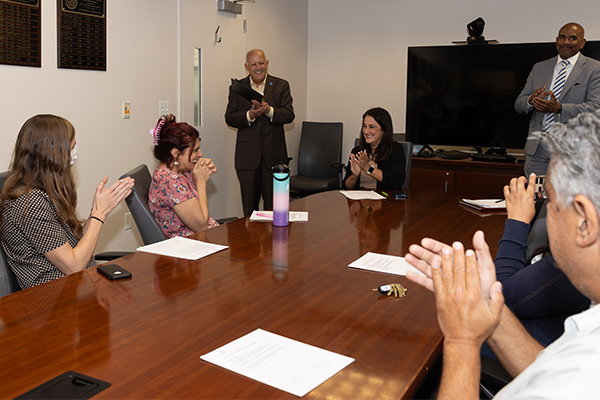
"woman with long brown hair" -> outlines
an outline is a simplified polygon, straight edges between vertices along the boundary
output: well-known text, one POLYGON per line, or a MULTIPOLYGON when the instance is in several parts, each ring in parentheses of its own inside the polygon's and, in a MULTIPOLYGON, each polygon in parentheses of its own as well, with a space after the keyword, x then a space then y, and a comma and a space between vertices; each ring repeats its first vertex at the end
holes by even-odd
POLYGON ((36 115, 25 122, 18 134, 8 177, 0 194, 0 208, 2 212, 1 242, 9 264, 22 288, 28 288, 94 266, 93 255, 104 220, 131 191, 133 180, 129 178, 118 181, 106 190, 107 176, 102 180, 96 189, 90 214, 87 221, 80 220, 76 214, 77 194, 71 167, 77 158, 75 130, 68 120, 54 115, 36 115))

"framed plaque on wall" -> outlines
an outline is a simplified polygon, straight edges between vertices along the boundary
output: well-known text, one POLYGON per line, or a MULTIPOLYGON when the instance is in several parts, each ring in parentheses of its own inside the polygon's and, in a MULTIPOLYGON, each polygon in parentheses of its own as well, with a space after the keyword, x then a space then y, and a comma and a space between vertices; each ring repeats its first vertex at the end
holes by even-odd
POLYGON ((96 70, 106 71, 106 0, 58 0, 58 67, 63 68, 96 70))
POLYGON ((41 67, 41 0, 0 0, 0 64, 17 65, 22 66, 41 67))

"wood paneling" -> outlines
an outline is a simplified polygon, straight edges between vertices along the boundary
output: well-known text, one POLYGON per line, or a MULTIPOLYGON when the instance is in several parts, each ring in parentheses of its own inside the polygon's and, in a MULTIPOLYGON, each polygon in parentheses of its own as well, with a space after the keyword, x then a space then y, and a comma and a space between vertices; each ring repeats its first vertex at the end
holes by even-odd
POLYGON ((411 189, 454 192, 466 197, 479 198, 503 198, 503 187, 509 183, 511 178, 523 175, 523 164, 512 163, 485 162, 466 160, 457 160, 413 158, 411 173, 411 189))

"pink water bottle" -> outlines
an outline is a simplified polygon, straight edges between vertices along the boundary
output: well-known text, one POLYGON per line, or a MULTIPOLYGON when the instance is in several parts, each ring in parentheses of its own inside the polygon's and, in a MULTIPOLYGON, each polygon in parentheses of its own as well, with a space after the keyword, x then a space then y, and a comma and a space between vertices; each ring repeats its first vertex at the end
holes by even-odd
POLYGON ((272 166, 273 184, 273 226, 285 226, 289 225, 289 191, 290 169, 286 164, 281 163, 273 167, 272 166))

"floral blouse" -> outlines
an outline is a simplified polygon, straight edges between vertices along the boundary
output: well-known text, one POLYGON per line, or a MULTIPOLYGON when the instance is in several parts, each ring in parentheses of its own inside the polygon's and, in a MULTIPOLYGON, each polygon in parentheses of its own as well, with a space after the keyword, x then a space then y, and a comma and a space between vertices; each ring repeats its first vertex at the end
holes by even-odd
MULTIPOLYGON (((168 238, 179 236, 187 236, 195 233, 182 222, 175 212, 173 207, 185 201, 198 196, 196 185, 191 172, 184 172, 182 173, 174 172, 163 166, 159 166, 154 172, 151 186, 149 192, 149 198, 148 203, 150 210, 164 233, 168 238)), ((209 229, 220 224, 211 217, 209 217, 208 224, 209 229)))

